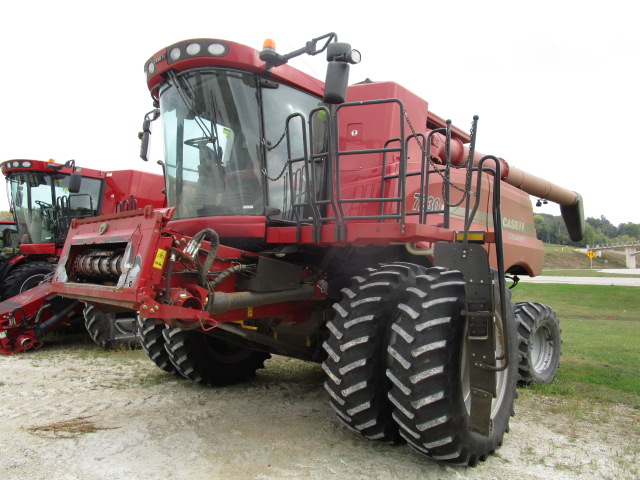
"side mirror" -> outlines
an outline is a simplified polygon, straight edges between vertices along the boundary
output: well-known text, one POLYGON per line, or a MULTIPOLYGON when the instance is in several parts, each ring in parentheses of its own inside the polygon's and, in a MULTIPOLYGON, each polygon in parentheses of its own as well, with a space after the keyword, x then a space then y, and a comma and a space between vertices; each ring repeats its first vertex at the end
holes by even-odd
POLYGON ((328 45, 327 52, 327 59, 329 62, 326 75, 323 102, 330 104, 340 104, 345 102, 349 76, 349 64, 356 64, 360 62, 361 56, 359 51, 351 49, 350 44, 346 43, 335 42, 328 45))
POLYGON ((150 137, 150 132, 148 132, 142 131, 144 132, 139 132, 139 139, 141 140, 140 157, 143 161, 148 161, 148 149, 150 137))
POLYGON ((82 178, 81 174, 77 173, 72 173, 70 176, 69 181, 69 185, 68 189, 70 193, 79 193, 80 191, 82 178))
POLYGON ((323 97, 323 102, 330 104, 341 104, 345 102, 350 68, 349 64, 341 62, 331 62, 328 64, 325 85, 325 89, 323 97))
POLYGON ((148 161, 148 150, 150 138, 151 131, 150 130, 151 123, 157 119, 160 115, 159 109, 154 109, 146 114, 143 121, 142 131, 138 133, 138 137, 141 141, 140 157, 145 161, 148 161))

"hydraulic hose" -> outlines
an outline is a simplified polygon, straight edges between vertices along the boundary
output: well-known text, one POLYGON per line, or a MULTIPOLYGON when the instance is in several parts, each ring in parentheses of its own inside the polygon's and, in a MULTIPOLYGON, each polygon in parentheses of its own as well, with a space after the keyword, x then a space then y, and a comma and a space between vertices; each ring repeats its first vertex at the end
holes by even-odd
POLYGON ((219 245, 219 235, 212 228, 206 228, 195 234, 189 243, 184 249, 184 253, 197 260, 197 255, 201 245, 206 237, 210 243, 210 247, 206 257, 198 272, 198 283, 202 288, 210 289, 207 277, 208 272, 215 259, 219 245))

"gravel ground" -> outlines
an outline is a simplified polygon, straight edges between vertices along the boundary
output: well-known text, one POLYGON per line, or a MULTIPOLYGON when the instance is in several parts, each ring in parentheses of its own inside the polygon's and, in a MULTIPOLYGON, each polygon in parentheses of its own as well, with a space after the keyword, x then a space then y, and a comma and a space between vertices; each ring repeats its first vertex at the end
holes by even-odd
POLYGON ((404 445, 395 446, 371 442, 350 432, 336 420, 323 388, 323 370, 317 365, 276 357, 251 381, 228 388, 205 388, 161 371, 140 352, 100 352, 96 346, 63 340, 49 341, 42 350, 0 359, 0 417, 4 421, 0 433, 0 478, 33 480, 216 479, 426 479, 627 479, 638 478, 640 461, 639 412, 623 406, 564 405, 561 400, 537 397, 527 391, 523 391, 503 447, 484 463, 473 469, 447 466, 423 458, 404 445))

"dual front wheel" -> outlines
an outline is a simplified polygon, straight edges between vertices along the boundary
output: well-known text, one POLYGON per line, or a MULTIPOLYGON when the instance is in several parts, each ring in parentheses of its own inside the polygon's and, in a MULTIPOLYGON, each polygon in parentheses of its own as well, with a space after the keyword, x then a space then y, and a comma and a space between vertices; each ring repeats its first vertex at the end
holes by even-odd
POLYGON ((138 336, 143 349, 152 361, 161 369, 172 374, 178 374, 197 383, 218 386, 234 384, 254 375, 257 370, 264 367, 264 361, 271 356, 267 353, 258 351, 213 337, 196 330, 183 330, 176 328, 171 328, 161 323, 157 323, 155 319, 143 319, 138 317, 137 322, 138 336))
MULTIPOLYGON (((325 385, 332 406, 341 421, 352 430, 368 438, 388 442, 406 441, 412 448, 433 459, 474 466, 499 447, 512 415, 518 372, 518 349, 513 308, 508 295, 505 321, 497 315, 494 323, 495 351, 499 366, 508 352, 508 368, 496 374, 496 394, 491 405, 491 432, 487 437, 469 430, 471 394, 466 323, 461 313, 464 308, 465 282, 460 272, 436 267, 427 268, 407 263, 392 263, 369 269, 358 276, 342 291, 343 299, 333 307, 337 315, 326 324, 330 334, 324 345, 327 355, 323 368, 328 376, 325 385)), ((163 370, 180 374, 199 383, 221 385, 235 383, 255 374, 269 355, 220 340, 197 331, 171 329, 150 319, 138 319, 138 332, 143 347, 151 359, 163 370)))
POLYGON ((138 344, 135 331, 135 317, 130 313, 117 314, 103 311, 91 305, 86 305, 83 311, 85 322, 85 326, 90 336, 96 344, 106 350, 116 350, 122 348, 135 348, 138 344))
POLYGON ((464 307, 465 285, 461 272, 436 267, 426 268, 411 264, 395 263, 381 266, 353 279, 351 286, 343 290, 343 300, 335 305, 336 317, 328 324, 331 334, 325 345, 328 356, 323 366, 328 376, 326 387, 330 395, 330 401, 340 420, 351 429, 371 439, 395 442, 400 436, 414 449, 431 458, 466 465, 473 465, 482 460, 499 446, 508 427, 515 397, 518 357, 514 317, 509 297, 506 322, 511 327, 504 331, 502 319, 498 316, 495 322, 496 358, 508 353, 509 368, 496 374, 496 394, 491 406, 491 432, 488 437, 469 431, 470 407, 470 387, 466 327, 461 312, 464 307))

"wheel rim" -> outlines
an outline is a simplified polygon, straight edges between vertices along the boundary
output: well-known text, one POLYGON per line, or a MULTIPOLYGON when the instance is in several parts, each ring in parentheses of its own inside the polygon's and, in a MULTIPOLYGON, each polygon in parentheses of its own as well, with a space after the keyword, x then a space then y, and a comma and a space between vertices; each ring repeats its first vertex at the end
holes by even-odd
POLYGON ((550 330, 545 326, 538 328, 532 336, 531 353, 531 360, 534 371, 538 373, 543 372, 549 368, 553 354, 554 348, 550 330))
POLYGON ((128 312, 123 314, 114 314, 113 313, 114 317, 112 321, 116 329, 120 334, 129 335, 134 335, 136 332, 136 318, 131 316, 128 312))
MULTIPOLYGON (((469 359, 467 353, 468 335, 468 328, 466 325, 463 334, 460 371, 462 393, 466 409, 467 415, 470 415, 471 407, 471 397, 470 376, 469 359)), ((493 419, 501 409, 507 389, 507 377, 509 368, 496 372, 496 397, 492 399, 491 412, 491 419, 493 419)), ((504 352, 505 336, 502 321, 498 318, 494 324, 494 331, 496 339, 496 358, 504 357, 504 352)), ((498 365, 504 362, 499 360, 498 365)))
POLYGON ((20 286, 19 292, 22 293, 41 284, 44 280, 46 276, 45 274, 36 274, 24 280, 20 286))

